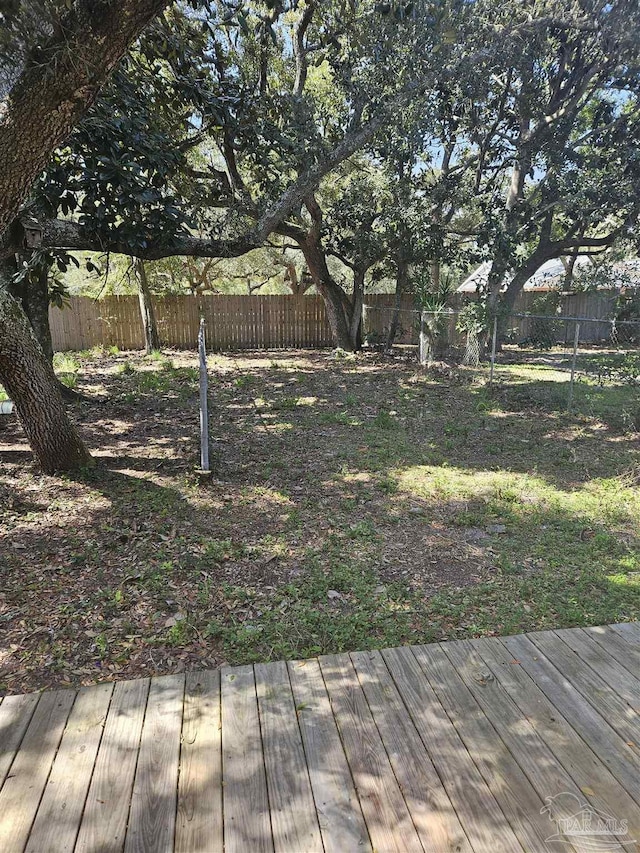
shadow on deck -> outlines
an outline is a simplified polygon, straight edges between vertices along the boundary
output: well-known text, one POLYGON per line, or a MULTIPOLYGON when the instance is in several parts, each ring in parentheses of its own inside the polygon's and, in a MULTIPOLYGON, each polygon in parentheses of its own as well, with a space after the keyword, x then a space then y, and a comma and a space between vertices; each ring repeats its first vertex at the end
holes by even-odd
POLYGON ((232 668, 3 698, 0 705, 0 847, 2 851, 109 853, 121 851, 198 853, 276 851, 484 851, 488 852, 637 850, 640 837, 640 627, 636 622, 606 627, 551 631, 511 637, 461 641, 232 668))

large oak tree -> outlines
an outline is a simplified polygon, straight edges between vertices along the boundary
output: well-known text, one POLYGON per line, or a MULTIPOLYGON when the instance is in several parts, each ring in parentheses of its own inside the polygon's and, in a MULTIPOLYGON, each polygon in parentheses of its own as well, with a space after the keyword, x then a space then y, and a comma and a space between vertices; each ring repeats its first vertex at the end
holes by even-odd
MULTIPOLYGON (((166 6, 166 0, 122 0, 116 4, 107 0, 77 0, 71 3, 54 2, 3 3, 0 67, 0 238, 11 226, 31 186, 46 165, 54 149, 62 143, 92 103, 105 80, 147 23, 166 6)), ((46 472, 76 468, 90 463, 90 456, 66 412, 50 363, 46 358, 18 302, 10 294, 5 273, 0 280, 0 380, 13 400, 36 458, 46 472)))

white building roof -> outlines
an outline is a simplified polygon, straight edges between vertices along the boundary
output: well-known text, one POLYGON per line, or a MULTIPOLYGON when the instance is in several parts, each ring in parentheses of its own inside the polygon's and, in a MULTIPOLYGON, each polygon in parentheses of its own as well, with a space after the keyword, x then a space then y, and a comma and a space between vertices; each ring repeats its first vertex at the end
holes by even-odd
MULTIPOLYGON (((550 287, 555 280, 565 276, 565 269, 561 259, 557 258, 545 262, 531 278, 525 283, 524 290, 528 291, 550 287)), ((457 289, 458 293, 469 293, 476 292, 479 286, 486 285, 491 266, 491 261, 485 261, 474 272, 469 275, 457 289)), ((590 256, 579 255, 576 259, 574 269, 592 264, 590 256)))

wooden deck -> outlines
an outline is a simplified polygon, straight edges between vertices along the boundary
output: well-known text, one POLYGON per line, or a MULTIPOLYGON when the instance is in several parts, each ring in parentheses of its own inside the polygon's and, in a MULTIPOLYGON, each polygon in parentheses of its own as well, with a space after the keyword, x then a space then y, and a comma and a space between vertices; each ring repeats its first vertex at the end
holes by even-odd
POLYGON ((304 851, 475 851, 485 853, 615 850, 637 851, 640 838, 640 625, 630 624, 320 657, 309 661, 246 666, 38 694, 6 697, 0 703, 0 851, 125 853, 304 851), (600 816, 600 834, 585 836, 585 815, 593 830, 600 816), (556 822, 578 813, 572 824, 556 822))

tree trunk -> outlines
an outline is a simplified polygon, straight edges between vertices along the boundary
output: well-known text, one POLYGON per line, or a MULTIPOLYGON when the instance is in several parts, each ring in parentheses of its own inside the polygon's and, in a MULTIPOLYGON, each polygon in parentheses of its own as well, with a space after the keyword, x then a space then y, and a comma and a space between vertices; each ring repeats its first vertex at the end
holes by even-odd
MULTIPOLYGON (((495 300, 489 303, 489 316, 493 324, 493 317, 498 316, 498 325, 497 348, 501 350, 509 317, 514 312, 515 304, 526 283, 546 261, 554 256, 548 243, 541 241, 527 260, 515 270, 504 292, 497 291, 495 300)), ((484 342, 488 343, 488 335, 484 342)))
MULTIPOLYGON (((30 276, 17 285, 10 282, 8 286, 11 294, 19 302, 29 321, 33 331, 48 361, 52 364, 54 353, 49 318, 48 271, 44 266, 36 275, 30 276)), ((56 384, 64 400, 68 402, 75 402, 87 399, 86 397, 63 383, 56 377, 56 384)), ((14 267, 14 259, 10 257, 0 262, 5 267, 7 279, 16 271, 14 267)))
POLYGON ((92 459, 75 428, 68 417, 51 364, 46 358, 20 305, 10 294, 7 288, 0 283, 0 377, 0 381, 13 401, 35 457, 45 473, 75 470, 92 465, 92 459))
POLYGON ((391 323, 389 328, 385 347, 385 351, 390 352, 393 346, 397 333, 399 322, 399 318, 402 300, 402 296, 405 290, 408 279, 408 273, 409 265, 406 260, 401 259, 397 261, 397 270, 394 308, 391 323))
POLYGON ((350 332, 350 325, 351 317, 347 315, 345 307, 346 296, 337 283, 332 281, 329 283, 325 281, 315 284, 324 300, 328 320, 331 329, 334 346, 349 352, 356 351, 350 332))
POLYGON ((359 351, 362 346, 362 309, 364 296, 365 276, 365 269, 356 269, 354 272, 354 283, 352 305, 352 312, 349 332, 351 341, 354 351, 359 351))
POLYGON ((160 349, 160 344, 152 296, 148 283, 144 261, 136 258, 135 263, 136 275, 138 280, 139 290, 139 302, 145 340, 145 347, 147 354, 149 354, 160 349))
MULTIPOLYGON (((26 277, 19 287, 19 296, 22 307, 29 321, 37 339, 47 359, 53 363, 53 346, 49 320, 48 269, 43 265, 31 275, 26 277)), ((14 291, 14 296, 18 295, 14 291)))
POLYGON ((566 258, 561 257, 565 272, 563 286, 564 290, 570 290, 573 284, 575 266, 578 254, 578 250, 576 250, 566 258))
POLYGON ((430 263, 430 268, 431 288, 433 293, 437 295, 440 291, 441 281, 441 265, 440 261, 435 260, 430 263))
POLYGON ((167 5, 167 0, 121 0, 117 3, 98 3, 81 0, 68 5, 69 10, 50 38, 35 48, 33 54, 27 57, 23 70, 11 88, 0 115, 0 236, 16 215, 33 182, 45 168, 53 150, 63 142, 92 103, 101 86, 130 45, 152 18, 167 5))
POLYGON ((332 278, 328 268, 325 254, 317 239, 310 237, 299 244, 314 283, 324 302, 328 321, 331 329, 334 346, 349 352, 354 352, 355 348, 351 335, 351 324, 353 313, 352 307, 346 295, 342 289, 332 278))
POLYGON ((507 272, 507 263, 499 253, 493 260, 487 281, 487 307, 489 316, 493 316, 498 312, 502 288, 504 283, 504 279, 507 272))

